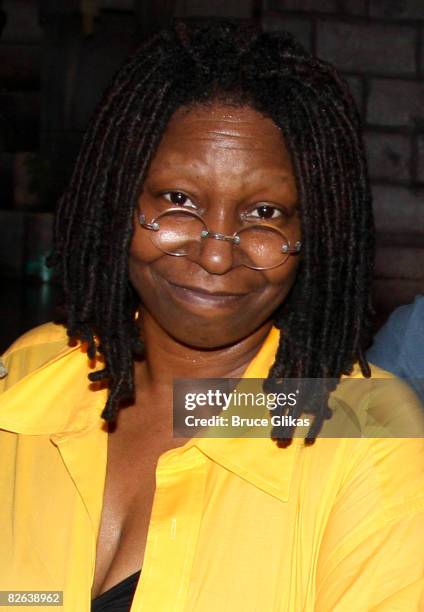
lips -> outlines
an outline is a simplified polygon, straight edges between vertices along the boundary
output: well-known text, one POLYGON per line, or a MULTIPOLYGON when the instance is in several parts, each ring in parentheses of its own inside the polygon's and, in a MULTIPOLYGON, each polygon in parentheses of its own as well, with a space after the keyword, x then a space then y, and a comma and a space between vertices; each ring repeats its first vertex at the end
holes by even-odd
POLYGON ((226 291, 211 291, 205 288, 185 285, 178 285, 169 281, 166 281, 171 285, 180 289, 184 289, 188 291, 205 295, 209 297, 240 297, 246 295, 245 293, 233 293, 226 291))
POLYGON ((186 303, 209 306, 217 306, 217 307, 234 305, 241 301, 247 294, 230 293, 225 291, 211 291, 202 287, 183 286, 175 284, 165 280, 165 282, 170 292, 178 301, 182 301, 186 303))

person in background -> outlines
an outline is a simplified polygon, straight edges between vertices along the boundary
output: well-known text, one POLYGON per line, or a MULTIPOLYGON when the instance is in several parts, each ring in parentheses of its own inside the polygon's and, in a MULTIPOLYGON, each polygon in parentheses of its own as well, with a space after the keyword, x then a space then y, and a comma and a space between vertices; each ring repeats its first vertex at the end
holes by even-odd
POLYGON ((422 402, 424 403, 424 294, 417 295, 413 303, 399 307, 392 314, 386 323, 379 331, 375 337, 373 344, 367 353, 368 360, 382 368, 402 378, 407 379, 417 392, 422 402))

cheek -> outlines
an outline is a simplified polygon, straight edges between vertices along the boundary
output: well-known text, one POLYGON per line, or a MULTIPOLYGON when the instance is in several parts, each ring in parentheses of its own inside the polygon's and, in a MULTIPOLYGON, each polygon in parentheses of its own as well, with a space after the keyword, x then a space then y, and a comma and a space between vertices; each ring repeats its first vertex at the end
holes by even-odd
POLYGON ((256 312, 261 312, 266 318, 272 315, 273 312, 277 310, 286 299, 296 280, 299 266, 299 257, 290 257, 281 267, 263 272, 266 278, 266 285, 264 291, 260 293, 256 302, 256 312))
POLYGON ((130 247, 129 258, 129 278, 138 295, 142 302, 148 301, 148 294, 152 293, 150 277, 150 265, 152 264, 163 255, 152 243, 146 234, 136 227, 130 247))
POLYGON ((134 231, 130 249, 130 268, 131 266, 131 261, 136 262, 140 265, 152 263, 164 254, 156 247, 154 245, 151 240, 149 231, 141 228, 138 222, 136 214, 134 217, 134 231))
POLYGON ((286 295, 293 285, 295 281, 300 261, 298 256, 290 256, 287 261, 278 268, 273 269, 263 272, 266 278, 269 288, 273 293, 286 295))

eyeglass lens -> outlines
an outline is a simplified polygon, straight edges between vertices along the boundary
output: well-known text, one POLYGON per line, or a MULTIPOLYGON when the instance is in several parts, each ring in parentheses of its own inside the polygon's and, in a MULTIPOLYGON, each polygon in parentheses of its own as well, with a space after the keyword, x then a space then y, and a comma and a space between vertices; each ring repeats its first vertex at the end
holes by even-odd
MULTIPOLYGON (((210 238, 202 238, 201 234, 207 229, 205 224, 201 219, 187 211, 175 211, 162 215, 157 220, 161 229, 149 233, 154 245, 166 253, 173 255, 184 255, 194 259, 198 258, 201 252, 203 242, 210 238)), ((237 232, 240 239, 238 244, 233 247, 233 256, 237 265, 245 265, 250 267, 267 268, 283 264, 290 254, 285 251, 289 245, 280 232, 269 226, 248 226, 237 232)))

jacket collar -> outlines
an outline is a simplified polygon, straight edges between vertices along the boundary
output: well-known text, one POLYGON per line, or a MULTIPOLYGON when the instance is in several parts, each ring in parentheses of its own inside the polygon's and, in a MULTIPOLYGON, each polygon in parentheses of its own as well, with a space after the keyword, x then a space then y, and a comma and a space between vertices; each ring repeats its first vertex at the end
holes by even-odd
MULTIPOLYGON (((289 495, 290 483, 296 458, 304 442, 299 438, 294 438, 292 444, 284 449, 279 448, 270 438, 249 438, 243 437, 223 438, 203 437, 191 439, 186 446, 194 445, 211 459, 259 488, 283 501, 287 501, 289 495)), ((277 328, 273 327, 258 353, 252 361, 245 372, 242 378, 265 378, 274 361, 280 338, 280 332, 277 328)))
MULTIPOLYGON (((88 369, 87 356, 80 346, 65 348, 51 360, 26 376, 2 394, 0 402, 0 429, 31 435, 50 435, 53 439, 80 438, 83 433, 104 424, 100 416, 107 397, 107 391, 89 383, 84 373, 88 369)), ((299 441, 295 439, 289 448, 279 449, 270 438, 198 438, 194 437, 176 451, 182 453, 194 446, 217 463, 270 494, 284 501, 288 499, 290 482, 295 458, 300 450, 299 441)), ((243 378, 265 378, 275 358, 280 336, 280 331, 273 327, 258 353, 247 368, 243 378)))
MULTIPOLYGON (((89 382, 85 373, 88 369, 89 362, 82 345, 79 344, 73 347, 66 346, 54 357, 22 378, 3 392, 0 399, 0 428, 17 433, 33 435, 42 435, 80 432, 92 423, 101 403, 106 401, 106 390, 97 390, 89 382)), ((14 365, 12 360, 9 376, 14 365)))

